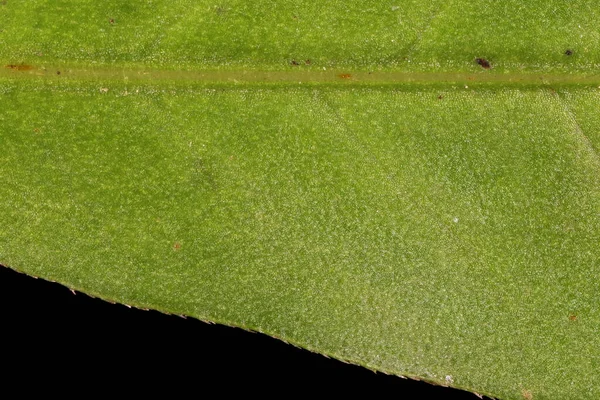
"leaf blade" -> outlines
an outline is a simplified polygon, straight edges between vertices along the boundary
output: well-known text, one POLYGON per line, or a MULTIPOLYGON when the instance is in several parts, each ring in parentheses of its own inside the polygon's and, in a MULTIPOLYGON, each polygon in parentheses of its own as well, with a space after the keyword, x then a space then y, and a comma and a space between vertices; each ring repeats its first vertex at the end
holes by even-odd
MULTIPOLYGON (((208 87, 197 82, 147 81, 119 82, 118 77, 64 80, 69 74, 38 79, 20 79, 34 73, 7 68, 2 83, 2 185, 7 191, 2 201, 0 263, 114 300, 258 330, 317 351, 380 370, 511 398, 530 393, 537 397, 569 398, 575 385, 578 395, 592 397, 599 392, 593 376, 600 346, 595 330, 600 318, 593 304, 599 286, 589 277, 597 275, 600 197, 597 118, 589 116, 599 103, 597 91, 587 85, 567 85, 555 91, 542 87, 510 87, 496 83, 475 89, 445 81, 441 86, 417 84, 379 87, 368 83, 259 86, 224 84, 208 87)), ((256 71, 289 69, 289 43, 285 38, 263 58, 254 57, 256 71)), ((478 70, 482 68, 450 47, 457 63, 440 69, 447 72, 478 70)), ((359 70, 373 65, 410 72, 412 67, 388 64, 367 52, 366 63, 350 62, 359 70)), ((440 59, 441 55, 424 47, 441 27, 423 31, 416 54, 440 59)), ((89 40, 85 56, 67 58, 84 64, 96 59, 102 41, 89 40)), ((171 43, 173 67, 187 67, 192 57, 171 43)), ((45 34, 42 42, 64 57, 77 51, 70 41, 63 50, 45 34)), ((103 60, 112 68, 129 62, 122 49, 115 60, 103 60)), ((529 71, 558 72, 567 64, 549 64, 529 71)), ((246 52, 225 46, 223 60, 246 52)), ((154 66, 140 49, 135 64, 154 66)), ((506 65, 484 72, 501 77, 506 65)), ((443 11, 431 24, 448 23, 443 11)), ((236 67, 249 65, 243 57, 231 62, 236 67)), ((590 59, 571 70, 586 69, 590 59)), ((246 15, 230 21, 250 21, 246 15)), ((24 38, 15 46, 32 44, 24 38)))

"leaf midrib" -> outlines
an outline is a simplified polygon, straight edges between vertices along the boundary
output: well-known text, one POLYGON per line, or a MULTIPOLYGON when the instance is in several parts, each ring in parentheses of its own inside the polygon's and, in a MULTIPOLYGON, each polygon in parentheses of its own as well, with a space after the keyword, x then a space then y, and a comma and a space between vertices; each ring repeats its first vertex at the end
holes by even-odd
POLYGON ((0 78, 38 80, 112 81, 147 82, 175 82, 209 84, 315 84, 372 85, 426 85, 437 84, 482 85, 518 87, 545 86, 556 85, 565 86, 600 86, 600 74, 566 73, 502 72, 487 71, 467 72, 358 71, 349 69, 330 69, 324 70, 297 68, 279 71, 241 70, 179 70, 153 69, 141 67, 116 67, 102 66, 87 67, 63 65, 58 64, 38 66, 23 64, 1 63, 0 78))

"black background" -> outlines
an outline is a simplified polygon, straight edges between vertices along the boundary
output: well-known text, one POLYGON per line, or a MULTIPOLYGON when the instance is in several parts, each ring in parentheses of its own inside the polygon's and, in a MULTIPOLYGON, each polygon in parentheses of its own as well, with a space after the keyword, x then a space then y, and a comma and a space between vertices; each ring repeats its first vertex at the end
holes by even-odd
POLYGON ((300 349, 263 335, 218 325, 210 325, 196 320, 136 309, 95 299, 81 293, 73 294, 64 286, 24 275, 0 266, 0 307, 2 326, 0 332, 3 345, 2 363, 10 368, 10 377, 4 376, 5 384, 12 377, 25 376, 28 381, 53 386, 74 382, 103 389, 126 386, 135 388, 141 386, 151 391, 156 387, 204 392, 212 387, 227 393, 289 395, 297 392, 321 394, 325 391, 337 394, 349 394, 366 391, 372 395, 380 393, 403 399, 422 398, 476 400, 476 396, 470 393, 372 372, 366 369, 337 361, 300 349))

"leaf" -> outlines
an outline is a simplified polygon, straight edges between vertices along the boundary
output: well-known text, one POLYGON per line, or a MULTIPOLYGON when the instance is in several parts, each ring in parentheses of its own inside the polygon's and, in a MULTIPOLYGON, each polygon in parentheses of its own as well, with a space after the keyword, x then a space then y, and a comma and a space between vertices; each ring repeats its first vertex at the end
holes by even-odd
POLYGON ((1 175, 0 254, 1 264, 105 299, 259 331, 323 354, 378 370, 508 399, 597 398, 600 394, 595 372, 600 364, 598 292, 600 221, 600 116, 598 24, 600 11, 594 1, 498 2, 313 2, 222 1, 81 2, 5 1, 0 6, 1 175))

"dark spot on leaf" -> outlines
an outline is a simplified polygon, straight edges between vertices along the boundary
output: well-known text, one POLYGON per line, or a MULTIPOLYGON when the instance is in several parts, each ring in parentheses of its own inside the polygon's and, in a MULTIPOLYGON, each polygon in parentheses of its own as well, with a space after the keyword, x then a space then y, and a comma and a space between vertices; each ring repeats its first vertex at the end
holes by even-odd
POLYGON ((344 73, 339 75, 338 76, 342 79, 349 79, 353 76, 352 75, 348 73, 344 73))
POLYGON ((300 65, 296 60, 292 60, 291 63, 291 65, 297 66, 300 65))
POLYGON ((110 18, 109 21, 110 24, 114 24, 115 22, 116 21, 112 18, 110 18))
POLYGON ((57 75, 60 75, 62 73, 59 71, 57 71, 57 75))
POLYGON ((491 67, 489 61, 483 58, 476 58, 475 62, 483 68, 486 69, 490 69, 491 67))
POLYGON ((216 178, 214 169, 211 163, 199 157, 194 161, 195 167, 195 175, 193 179, 192 184, 203 188, 207 190, 213 191, 218 189, 218 186, 216 178))
POLYGON ((523 389, 522 391, 522 395, 525 400, 531 400, 533 399, 533 395, 532 395, 531 391, 523 389))
POLYGON ((568 56, 571 56, 573 53, 574 52, 570 49, 567 49, 564 54, 568 56))
POLYGON ((573 314, 571 315, 569 315, 569 320, 571 321, 575 321, 577 320, 577 316, 573 314))
POLYGON ((173 245, 173 249, 176 251, 181 249, 181 244, 177 242, 176 241, 173 245))
POLYGON ((444 96, 440 95, 437 97, 439 100, 443 99, 443 97, 444 96))
POLYGON ((30 65, 22 64, 17 65, 13 64, 12 64, 4 66, 6 67, 6 68, 19 71, 28 71, 34 69, 34 67, 30 65))
POLYGON ((305 60, 305 64, 308 65, 312 64, 311 63, 311 61, 312 60, 309 59, 305 60))

